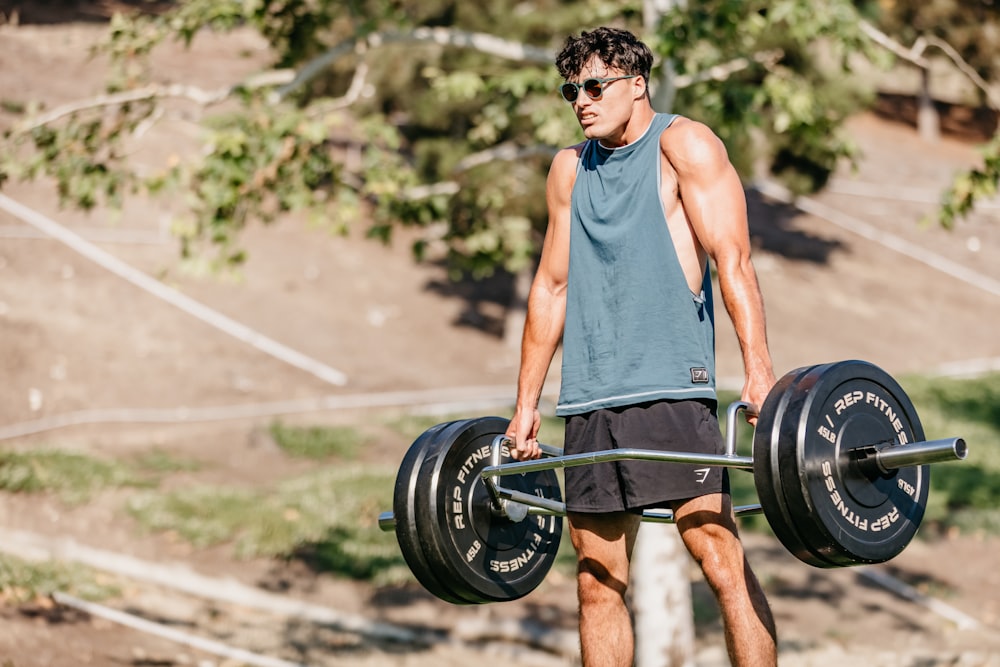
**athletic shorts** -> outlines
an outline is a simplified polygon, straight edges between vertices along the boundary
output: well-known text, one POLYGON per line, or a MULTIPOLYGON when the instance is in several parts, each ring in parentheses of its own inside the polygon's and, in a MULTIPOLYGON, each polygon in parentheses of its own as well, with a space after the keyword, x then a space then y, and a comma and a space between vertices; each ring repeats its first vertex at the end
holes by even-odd
MULTIPOLYGON (((725 447, 716 415, 716 402, 711 400, 664 400, 616 408, 602 409, 566 418, 565 455, 623 448, 715 454, 724 454, 725 447)), ((626 460, 566 467, 565 472, 566 509, 573 512, 602 513, 620 511, 640 512, 648 508, 669 508, 671 502, 720 492, 729 493, 728 473, 726 467, 641 460, 626 460)))

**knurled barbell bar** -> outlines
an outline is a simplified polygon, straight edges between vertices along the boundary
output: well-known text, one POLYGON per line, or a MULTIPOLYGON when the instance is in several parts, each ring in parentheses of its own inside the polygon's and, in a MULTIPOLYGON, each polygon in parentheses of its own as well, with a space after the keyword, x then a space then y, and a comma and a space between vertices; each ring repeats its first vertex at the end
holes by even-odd
MULTIPOLYGON (((538 587, 555 560, 565 510, 555 469, 627 459, 728 467, 752 472, 760 504, 734 507, 737 516, 763 513, 779 541, 802 562, 818 567, 835 567, 884 562, 898 555, 913 538, 923 517, 929 489, 929 463, 965 459, 968 449, 961 438, 926 441, 914 407, 899 384, 886 372, 868 362, 852 360, 799 368, 781 377, 758 410, 745 402, 735 402, 727 409, 726 450, 721 456, 624 448, 574 455, 542 444, 543 459, 516 462, 510 457, 506 418, 488 417, 438 424, 422 434, 406 452, 396 478, 392 511, 378 516, 381 529, 396 533, 402 554, 418 581, 431 593, 453 604, 476 604, 518 599, 538 587), (757 413, 751 458, 735 453, 739 412, 757 413)), ((673 522, 670 510, 646 510, 643 521, 673 522)))

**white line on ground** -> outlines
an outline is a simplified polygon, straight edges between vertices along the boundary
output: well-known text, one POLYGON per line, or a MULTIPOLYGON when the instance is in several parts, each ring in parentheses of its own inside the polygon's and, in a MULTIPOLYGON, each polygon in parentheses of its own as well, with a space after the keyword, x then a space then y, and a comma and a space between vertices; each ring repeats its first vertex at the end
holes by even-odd
POLYGON ((306 667, 305 665, 267 656, 241 649, 216 641, 204 638, 156 623, 135 615, 113 609, 109 607, 80 599, 62 592, 54 592, 51 597, 58 603, 142 632, 156 636, 243 664, 252 665, 256 667, 306 667))
POLYGON ((875 242, 961 281, 996 296, 1000 296, 1000 281, 970 269, 902 238, 879 229, 872 225, 826 205, 812 198, 803 196, 795 197, 785 188, 775 183, 767 181, 758 181, 752 187, 762 194, 782 202, 791 204, 804 212, 824 219, 844 229, 875 242))
MULTIPOLYGON (((940 191, 932 188, 857 181, 846 179, 831 179, 824 190, 834 194, 901 201, 924 204, 941 204, 941 193, 945 188, 941 186, 940 191)), ((984 210, 1000 210, 1000 200, 994 199, 986 199, 976 202, 976 208, 984 210)))
POLYGON ((924 595, 904 582, 884 572, 874 569, 862 569, 857 572, 858 576, 865 578, 901 597, 924 607, 944 618, 954 622, 959 629, 966 630, 975 630, 980 629, 980 623, 976 619, 937 599, 924 595))
MULTIPOLYGON (((113 229, 88 228, 77 230, 81 237, 91 242, 100 243, 138 245, 165 245, 171 241, 170 237, 164 233, 146 230, 134 229, 113 229)), ((0 227, 0 238, 33 240, 38 239, 51 240, 49 235, 30 227, 9 225, 0 227)))
POLYGON ((374 621, 326 607, 263 591, 243 584, 233 579, 221 579, 201 575, 184 566, 177 564, 166 565, 142 560, 123 554, 88 547, 68 538, 56 539, 28 532, 0 528, 0 551, 30 561, 58 560, 78 563, 105 572, 183 592, 200 598, 230 603, 277 614, 329 625, 340 630, 382 640, 427 644, 434 640, 432 635, 378 621, 374 621))
POLYGON ((212 309, 184 294, 167 286, 96 246, 41 213, 22 204, 0 193, 0 208, 10 214, 40 230, 111 272, 188 314, 273 357, 309 373, 330 384, 341 387, 348 382, 344 373, 284 345, 212 309))

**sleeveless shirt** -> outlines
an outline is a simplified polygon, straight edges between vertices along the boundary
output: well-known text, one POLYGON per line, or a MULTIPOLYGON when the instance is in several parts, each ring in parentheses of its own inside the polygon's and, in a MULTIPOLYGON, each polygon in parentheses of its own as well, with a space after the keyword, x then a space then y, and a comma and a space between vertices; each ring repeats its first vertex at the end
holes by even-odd
POLYGON ((556 415, 564 416, 663 399, 715 399, 715 339, 711 276, 706 266, 700 293, 694 294, 687 284, 672 241, 660 193, 661 175, 660 137, 677 116, 657 113, 643 135, 636 142, 610 150, 595 140, 588 141, 582 150, 571 198, 571 222, 566 317, 563 339, 562 381, 556 415))

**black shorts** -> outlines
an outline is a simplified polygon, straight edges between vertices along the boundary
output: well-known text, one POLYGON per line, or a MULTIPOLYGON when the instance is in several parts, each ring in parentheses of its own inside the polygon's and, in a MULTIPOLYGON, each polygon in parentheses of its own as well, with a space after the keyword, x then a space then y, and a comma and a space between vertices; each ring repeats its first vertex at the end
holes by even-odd
MULTIPOLYGON (((624 407, 599 410, 566 418, 565 454, 629 448, 636 449, 723 454, 725 447, 716 415, 716 402, 709 400, 664 400, 624 407)), ((725 467, 640 460, 626 460, 576 466, 565 468, 565 495, 567 511, 594 513, 621 511, 638 512, 647 508, 669 508, 670 502, 721 492, 729 493, 728 472, 725 467)))

